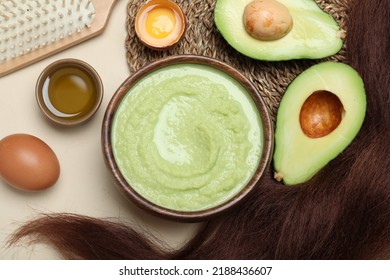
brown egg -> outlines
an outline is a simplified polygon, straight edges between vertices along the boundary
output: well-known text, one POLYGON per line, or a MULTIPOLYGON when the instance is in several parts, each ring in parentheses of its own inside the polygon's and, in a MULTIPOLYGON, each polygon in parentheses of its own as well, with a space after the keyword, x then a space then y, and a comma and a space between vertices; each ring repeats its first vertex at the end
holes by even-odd
POLYGON ((26 134, 15 134, 3 138, 0 142, 0 177, 10 185, 16 188, 28 191, 38 191, 46 189, 55 184, 59 177, 60 173, 60 167, 58 159, 53 151, 45 142, 34 136, 26 134))
POLYGON ((274 0, 256 0, 249 3, 245 8, 243 18, 244 25, 246 30, 249 35, 258 40, 269 41, 280 39, 286 35, 291 31, 293 25, 293 21, 289 11, 286 6, 279 2, 274 0))

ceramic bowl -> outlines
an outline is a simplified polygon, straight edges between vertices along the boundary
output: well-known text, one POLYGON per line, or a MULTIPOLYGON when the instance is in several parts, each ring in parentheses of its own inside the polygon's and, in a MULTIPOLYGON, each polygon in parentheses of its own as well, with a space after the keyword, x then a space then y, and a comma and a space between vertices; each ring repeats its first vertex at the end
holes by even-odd
POLYGON ((186 18, 181 8, 175 3, 169 0, 150 0, 141 7, 137 13, 135 21, 135 30, 138 38, 146 47, 159 51, 163 51, 173 47, 180 41, 183 36, 186 29, 186 18))
MULTIPOLYGON (((180 55, 163 58, 154 62, 130 76, 119 88, 113 96, 106 110, 102 126, 102 149, 106 165, 121 193, 139 207, 151 213, 160 217, 176 221, 185 222, 195 222, 202 221, 221 214, 239 204, 244 202, 246 198, 250 195, 254 188, 258 187, 258 182, 269 165, 273 144, 273 131, 268 111, 265 104, 256 89, 245 76, 230 66, 217 60, 207 57, 192 55, 180 55), (207 209, 191 211, 173 210, 169 208, 158 205, 145 198, 137 192, 125 178, 118 166, 118 162, 114 150, 113 129, 115 121, 115 117, 122 102, 128 104, 124 100, 130 89, 131 89, 144 78, 156 71, 164 70, 165 67, 180 66, 181 64, 206 66, 217 70, 231 78, 245 89, 248 94, 251 104, 255 104, 253 110, 257 115, 262 127, 262 145, 258 152, 259 162, 257 167, 249 180, 239 192, 233 197, 222 203, 207 209)), ((131 133, 131 128, 129 127, 124 129, 131 133)), ((157 90, 154 94, 159 94, 157 90)))
POLYGON ((72 58, 66 58, 54 62, 50 64, 42 71, 37 80, 35 91, 37 103, 44 115, 53 123, 65 126, 72 126, 81 124, 91 119, 100 107, 103 97, 103 83, 97 71, 90 65, 84 61, 72 58), (66 106, 73 106, 75 111, 69 112, 62 110, 66 106), (53 96, 56 96, 55 106, 49 92, 53 90, 53 96), (51 84, 54 80, 58 83, 55 88, 51 84), (71 104, 74 102, 81 102, 75 107, 71 104), (84 96, 89 92, 88 98, 84 96))

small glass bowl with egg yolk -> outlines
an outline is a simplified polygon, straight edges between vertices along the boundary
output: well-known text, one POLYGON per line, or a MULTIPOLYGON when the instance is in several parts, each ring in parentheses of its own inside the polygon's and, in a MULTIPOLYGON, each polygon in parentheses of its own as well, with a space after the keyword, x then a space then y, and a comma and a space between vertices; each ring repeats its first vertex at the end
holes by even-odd
POLYGON ((155 50, 166 50, 176 45, 183 36, 186 28, 186 21, 185 16, 181 8, 174 2, 167 0, 152 0, 147 2, 141 7, 137 13, 135 21, 135 29, 138 39, 146 46, 155 50))

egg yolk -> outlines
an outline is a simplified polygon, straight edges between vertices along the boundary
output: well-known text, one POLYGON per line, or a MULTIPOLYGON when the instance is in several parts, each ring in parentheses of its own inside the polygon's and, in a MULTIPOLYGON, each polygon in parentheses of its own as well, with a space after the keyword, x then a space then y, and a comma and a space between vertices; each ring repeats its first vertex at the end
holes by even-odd
POLYGON ((179 40, 184 30, 185 23, 183 22, 180 10, 168 1, 150 1, 143 7, 142 7, 137 15, 136 22, 136 31, 142 42, 149 46, 159 48, 163 48, 167 46, 170 46, 179 40))
POLYGON ((173 32, 176 24, 176 18, 174 12, 170 9, 162 7, 159 7, 154 9, 149 12, 146 18, 146 30, 149 35, 157 39, 161 39, 166 37, 173 32))

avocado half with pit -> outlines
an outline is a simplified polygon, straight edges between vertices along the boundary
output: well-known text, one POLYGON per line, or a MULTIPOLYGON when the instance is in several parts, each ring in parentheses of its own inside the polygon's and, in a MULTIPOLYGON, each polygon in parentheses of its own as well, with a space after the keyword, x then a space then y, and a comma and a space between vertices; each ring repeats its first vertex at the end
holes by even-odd
POLYGON ((280 103, 277 114, 275 134, 275 148, 273 160, 275 173, 274 178, 288 185, 292 185, 305 182, 311 178, 330 161, 342 152, 352 141, 358 133, 365 118, 366 106, 366 96, 363 81, 357 72, 348 65, 336 62, 323 62, 309 68, 296 77, 288 87, 280 103))
POLYGON ((214 16, 215 23, 217 28, 226 41, 235 49, 239 52, 251 58, 260 60, 273 61, 277 61, 306 58, 309 59, 316 59, 330 56, 338 52, 341 48, 343 44, 342 37, 343 32, 341 31, 339 26, 332 16, 322 11, 318 5, 312 0, 278 0, 217 0, 215 5, 214 16), (263 32, 267 35, 271 32, 271 36, 265 39, 261 36, 252 36, 256 34, 263 32), (252 32, 248 31, 248 27, 258 26, 259 32, 252 32), (283 33, 281 39, 272 35, 277 33, 283 33), (293 22, 289 22, 290 28, 286 28, 286 20, 293 22), (286 12, 289 13, 291 18, 287 19, 286 12), (247 20, 246 15, 250 15, 247 20))

